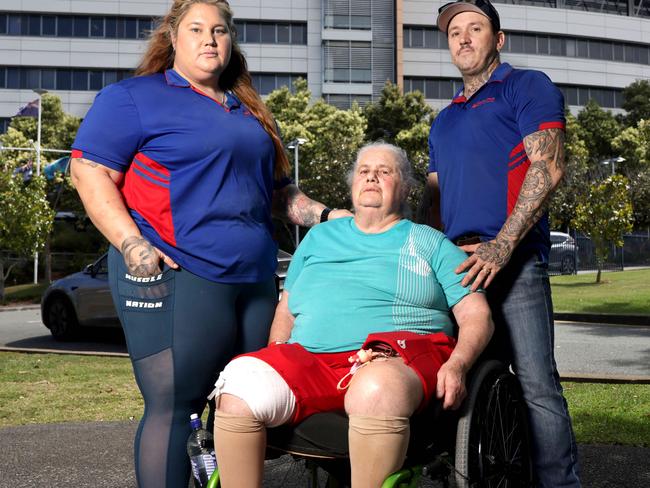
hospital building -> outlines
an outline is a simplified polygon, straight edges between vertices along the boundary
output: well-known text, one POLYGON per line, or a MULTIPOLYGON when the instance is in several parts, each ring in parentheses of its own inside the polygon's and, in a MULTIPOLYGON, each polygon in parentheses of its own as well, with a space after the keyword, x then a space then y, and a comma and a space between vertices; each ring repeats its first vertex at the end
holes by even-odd
MULTIPOLYGON (((461 84, 459 73, 450 61, 445 35, 436 29, 435 20, 441 2, 430 0, 230 0, 235 15, 239 41, 246 54, 256 87, 263 95, 300 77, 306 78, 314 97, 321 97, 342 109, 356 101, 362 105, 377 99, 387 79, 408 91, 420 90, 434 109, 444 107, 461 84)), ((0 130, 4 130, 19 109, 38 96, 33 90, 53 92, 61 98, 66 111, 83 118, 97 91, 106 85, 131 76, 145 48, 147 34, 169 7, 171 0, 0 0, 0 130)), ((637 79, 650 79, 650 0, 494 0, 507 38, 501 59, 516 67, 541 69, 560 87, 574 112, 593 98, 604 108, 620 113, 622 89, 637 79)))

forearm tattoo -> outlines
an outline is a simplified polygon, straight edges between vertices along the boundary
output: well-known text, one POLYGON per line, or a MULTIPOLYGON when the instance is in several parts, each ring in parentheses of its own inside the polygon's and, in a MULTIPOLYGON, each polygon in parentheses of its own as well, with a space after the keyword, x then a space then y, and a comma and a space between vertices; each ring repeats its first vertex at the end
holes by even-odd
POLYGON ((280 190, 276 190, 274 196, 274 209, 277 216, 294 224, 309 227, 316 225, 320 220, 320 216, 323 206, 308 197, 303 193, 294 185, 288 185, 280 190))
POLYGON ((124 258, 129 274, 139 277, 146 277, 153 276, 160 273, 159 263, 160 259, 156 250, 148 241, 141 237, 132 236, 125 239, 121 246, 121 252, 124 258))
POLYGON ((511 213, 494 241, 477 249, 477 255, 482 258, 502 265, 509 260, 510 255, 520 240, 544 214, 549 198, 564 172, 565 165, 564 156, 564 131, 560 129, 546 129, 532 134, 524 138, 524 146, 531 163, 524 180, 516 203, 511 213))

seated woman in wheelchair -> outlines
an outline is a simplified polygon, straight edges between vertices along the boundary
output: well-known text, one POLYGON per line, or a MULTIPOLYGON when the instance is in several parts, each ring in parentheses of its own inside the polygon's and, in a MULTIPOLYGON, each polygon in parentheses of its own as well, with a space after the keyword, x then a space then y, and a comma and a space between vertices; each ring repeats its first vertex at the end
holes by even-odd
POLYGON ((460 284, 464 274, 455 274, 455 269, 467 256, 435 229, 413 223, 402 216, 412 181, 410 164, 403 150, 381 142, 362 147, 349 177, 355 217, 337 219, 314 227, 303 240, 292 260, 270 334, 269 346, 256 352, 239 356, 227 365, 216 384, 217 408, 214 437, 222 487, 261 487, 267 428, 300 421, 313 413, 340 410, 349 416, 349 446, 352 487, 379 487, 385 478, 403 465, 409 440, 409 417, 437 396, 446 408, 458 408, 465 395, 465 375, 491 337, 493 326, 484 294, 471 292, 460 284), (453 338, 452 309, 459 327, 458 340, 453 338))

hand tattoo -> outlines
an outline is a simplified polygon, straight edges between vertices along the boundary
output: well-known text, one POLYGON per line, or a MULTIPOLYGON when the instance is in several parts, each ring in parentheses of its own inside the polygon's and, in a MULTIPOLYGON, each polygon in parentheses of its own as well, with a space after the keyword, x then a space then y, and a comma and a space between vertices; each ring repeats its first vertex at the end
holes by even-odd
POLYGON ((497 240, 482 243, 475 251, 475 255, 485 261, 494 264, 500 268, 502 268, 509 260, 513 250, 511 242, 506 239, 497 237, 497 240))
POLYGON ((124 258, 129 274, 139 277, 147 277, 154 276, 162 271, 159 266, 160 259, 157 251, 148 241, 141 237, 131 236, 124 240, 121 246, 121 252, 124 258))

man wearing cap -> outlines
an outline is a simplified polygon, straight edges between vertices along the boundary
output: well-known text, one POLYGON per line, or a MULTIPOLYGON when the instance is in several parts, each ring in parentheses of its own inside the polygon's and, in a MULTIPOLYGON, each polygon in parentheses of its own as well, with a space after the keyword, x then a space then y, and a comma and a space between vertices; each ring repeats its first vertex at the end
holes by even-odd
POLYGON ((554 359, 552 302, 547 267, 550 245, 548 217, 544 206, 564 174, 564 103, 562 95, 546 75, 538 71, 516 69, 500 61, 499 54, 505 39, 496 9, 486 0, 448 2, 440 8, 437 25, 447 36, 452 61, 462 74, 464 86, 433 122, 429 138, 430 160, 425 200, 430 223, 444 230, 448 237, 470 255, 455 272, 468 271, 462 285, 485 288, 498 332, 506 348, 496 352, 509 356, 521 383, 528 409, 538 487, 580 487, 577 471, 577 451, 571 423, 554 359))

